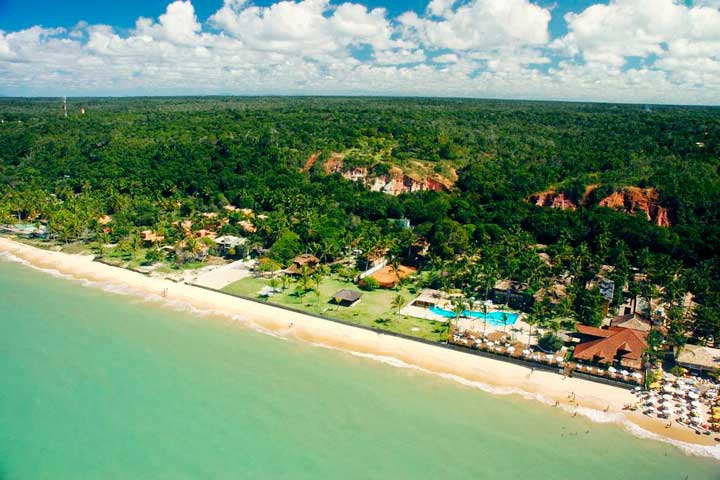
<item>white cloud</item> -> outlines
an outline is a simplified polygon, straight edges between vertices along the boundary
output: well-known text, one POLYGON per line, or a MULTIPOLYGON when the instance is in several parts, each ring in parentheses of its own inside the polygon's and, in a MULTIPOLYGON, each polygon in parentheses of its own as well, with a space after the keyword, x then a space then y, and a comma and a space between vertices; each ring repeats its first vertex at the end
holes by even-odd
POLYGON ((473 0, 468 3, 462 4, 455 9, 450 8, 456 2, 442 1, 433 1, 428 8, 431 14, 443 17, 439 20, 419 17, 415 12, 407 12, 398 19, 404 28, 407 36, 430 48, 462 50, 477 49, 485 50, 510 45, 537 45, 547 43, 549 38, 548 27, 551 16, 550 11, 526 0, 473 0))
POLYGON ((457 63, 459 60, 459 56, 453 53, 448 53, 450 54, 446 54, 435 56, 432 60, 436 63, 441 63, 439 64, 448 63, 457 63))
POLYGON ((601 4, 593 5, 579 14, 571 13, 565 16, 570 33, 555 43, 557 47, 566 49, 571 54, 582 53, 587 60, 613 64, 623 64, 626 56, 644 57, 653 54, 660 56, 677 54, 672 49, 672 45, 678 42, 720 42, 720 12, 715 9, 701 6, 689 7, 677 0, 612 0, 608 5, 601 4))
POLYGON ((364 94, 419 95, 720 104, 720 13, 706 1, 690 7, 673 0, 617 0, 566 16, 569 34, 550 43, 548 28, 551 11, 526 0, 431 0, 422 16, 411 12, 391 19, 386 10, 351 2, 338 4, 323 0, 277 1, 263 8, 245 0, 227 0, 209 19, 198 19, 191 1, 176 0, 157 19, 139 18, 134 29, 123 33, 108 25, 79 23, 70 30, 36 27, 14 32, 0 32, 0 95, 63 95, 205 94, 222 93, 255 94, 364 94), (628 70, 627 55, 637 55, 644 60, 628 70))
POLYGON ((426 60, 426 56, 423 50, 419 49, 400 49, 398 50, 378 50, 374 52, 373 57, 378 64, 385 65, 390 65, 405 64, 423 62, 426 60))
POLYGON ((431 15, 442 17, 446 16, 451 13, 453 5, 458 1, 456 0, 431 0, 427 8, 427 12, 431 15))
POLYGON ((196 41, 196 35, 201 31, 201 26, 197 19, 192 3, 188 0, 178 0, 169 4, 165 13, 160 16, 156 24, 152 19, 142 17, 137 20, 136 25, 136 34, 140 36, 146 36, 154 39, 178 44, 191 45, 196 41))
POLYGON ((370 45, 376 48, 388 49, 398 44, 390 39, 394 32, 383 8, 377 8, 369 11, 363 4, 344 3, 335 8, 331 7, 328 0, 281 1, 268 7, 261 7, 250 5, 246 2, 234 0, 226 0, 222 8, 209 19, 212 24, 232 35, 251 48, 285 52, 295 52, 309 56, 317 54, 339 53, 351 45, 370 45))

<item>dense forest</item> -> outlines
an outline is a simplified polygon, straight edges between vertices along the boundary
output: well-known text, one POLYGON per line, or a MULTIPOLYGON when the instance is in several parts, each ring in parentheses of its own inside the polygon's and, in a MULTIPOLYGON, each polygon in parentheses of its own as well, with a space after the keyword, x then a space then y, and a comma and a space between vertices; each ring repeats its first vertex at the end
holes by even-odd
MULTIPOLYGON (((45 220, 56 239, 92 241, 103 234, 107 243, 129 241, 140 229, 151 228, 173 238, 172 222, 198 212, 218 212, 227 204, 264 213, 251 240, 274 260, 283 264, 302 251, 310 251, 329 261, 353 247, 367 252, 383 247, 401 258, 422 240, 430 245, 426 265, 432 285, 481 294, 502 277, 524 283, 533 291, 549 290, 549 281, 571 271, 574 279, 562 314, 587 324, 598 324, 598 295, 585 287, 606 264, 614 267, 612 279, 640 292, 654 289, 679 311, 668 311, 670 341, 719 344, 720 332, 720 108, 437 99, 275 98, 217 98, 69 99, 66 119, 59 99, 0 99, 0 223, 45 220), (336 152, 361 151, 378 159, 368 166, 380 172, 414 160, 452 167, 458 179, 447 191, 424 191, 393 196, 374 191, 323 169, 321 162, 303 170, 312 153, 324 159, 336 152), (527 200, 530 195, 552 188, 577 201, 588 185, 597 185, 598 197, 628 186, 656 189, 673 226, 661 228, 640 215, 630 215, 589 202, 574 210, 537 207, 527 200), (691 291, 698 305, 691 314, 681 311, 679 298, 691 291), (103 232, 96 218, 112 214, 112 230, 103 232), (408 218, 414 228, 405 231, 390 219, 408 218), (539 243, 552 261, 543 262, 532 247, 539 243), (644 280, 634 281, 636 271, 645 274, 644 280)), ((549 303, 540 298, 530 314, 540 322, 550 320, 549 303)), ((228 223, 223 233, 241 233, 236 224, 228 223)))

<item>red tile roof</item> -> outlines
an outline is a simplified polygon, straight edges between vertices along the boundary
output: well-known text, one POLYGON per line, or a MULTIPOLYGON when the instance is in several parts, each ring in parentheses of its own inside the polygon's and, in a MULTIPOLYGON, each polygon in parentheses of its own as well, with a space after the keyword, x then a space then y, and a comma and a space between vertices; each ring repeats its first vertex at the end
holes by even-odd
POLYGON ((584 335, 589 335, 599 337, 606 338, 612 334, 610 330, 579 324, 577 324, 576 327, 577 332, 584 335))
POLYGON ((577 359, 591 361, 596 361, 607 364, 612 364, 616 358, 620 358, 621 363, 631 367, 640 368, 641 364, 642 353, 647 347, 646 341, 648 333, 633 329, 618 327, 611 327, 605 330, 592 327, 578 326, 577 332, 599 338, 584 342, 576 346, 572 357, 577 359))

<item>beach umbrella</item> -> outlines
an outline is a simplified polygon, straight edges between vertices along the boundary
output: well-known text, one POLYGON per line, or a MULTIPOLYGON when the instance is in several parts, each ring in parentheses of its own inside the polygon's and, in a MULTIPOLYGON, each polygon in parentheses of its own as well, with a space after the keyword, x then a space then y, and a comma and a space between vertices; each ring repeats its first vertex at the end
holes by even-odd
POLYGON ((668 394, 664 394, 660 397, 663 399, 667 401, 672 400, 672 396, 668 394))
POLYGON ((608 368, 608 371, 611 373, 615 373, 618 371, 613 367, 612 366, 608 368))
POLYGON ((694 400, 700 399, 698 394, 694 392, 691 392, 687 394, 688 397, 694 400))

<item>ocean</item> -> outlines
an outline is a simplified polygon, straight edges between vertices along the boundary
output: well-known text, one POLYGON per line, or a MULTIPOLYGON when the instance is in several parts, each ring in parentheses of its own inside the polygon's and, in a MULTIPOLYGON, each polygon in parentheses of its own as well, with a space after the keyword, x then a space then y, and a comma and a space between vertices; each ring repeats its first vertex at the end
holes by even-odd
POLYGON ((258 332, 240 321, 184 311, 42 273, 20 264, 0 260, 0 479, 394 479, 521 479, 525 480, 598 479, 720 479, 720 461, 687 455, 672 445, 635 437, 615 424, 597 423, 521 397, 496 395, 429 374, 258 332))

